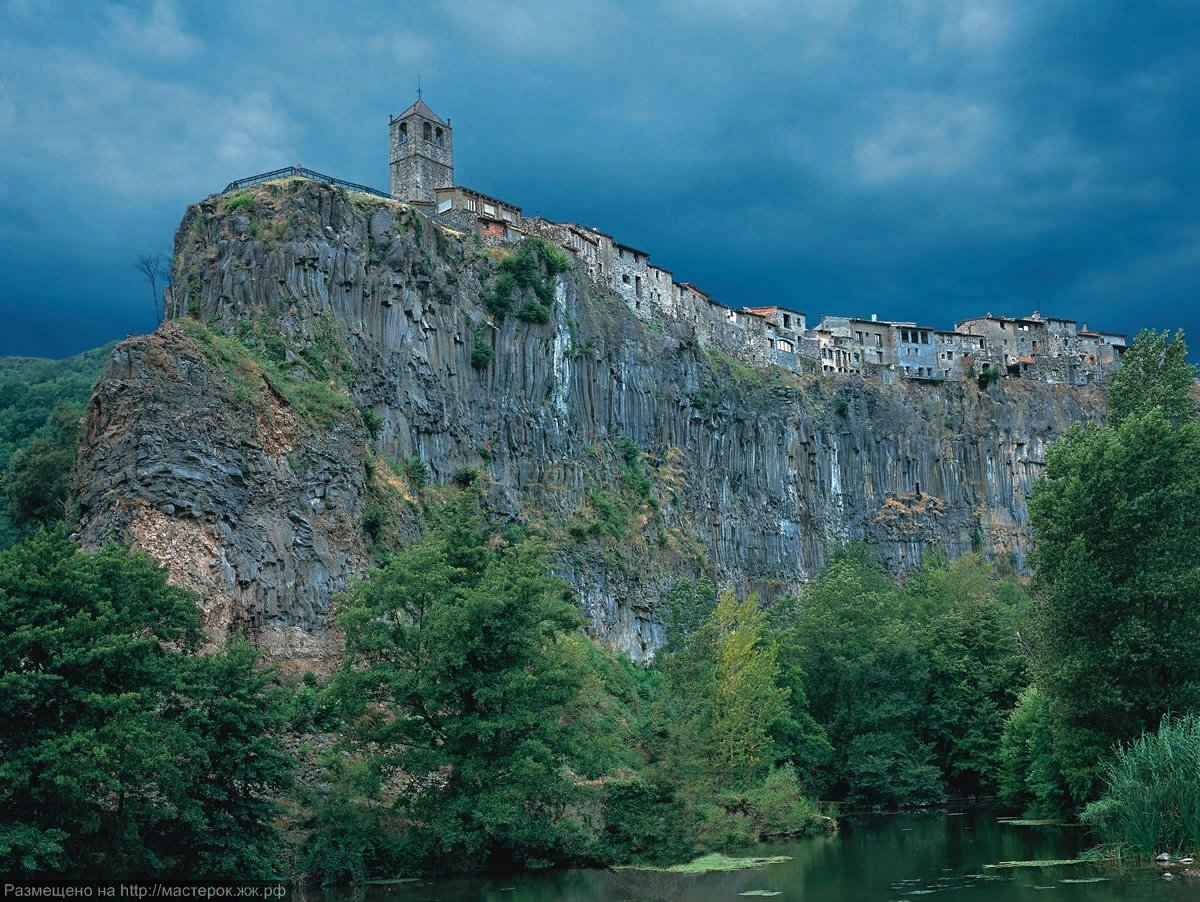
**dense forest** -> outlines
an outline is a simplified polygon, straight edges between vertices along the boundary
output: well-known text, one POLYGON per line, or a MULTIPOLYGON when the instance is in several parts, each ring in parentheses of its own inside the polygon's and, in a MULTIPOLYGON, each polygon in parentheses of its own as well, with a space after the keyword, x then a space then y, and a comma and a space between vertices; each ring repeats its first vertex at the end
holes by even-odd
POLYGON ((1113 855, 1200 847, 1200 806, 1158 804, 1145 787, 1198 799, 1200 660, 1189 647, 1200 598, 1200 427, 1183 337, 1142 333, 1110 388, 1108 422, 1077 427, 1054 446, 1031 503, 1037 549, 1032 580, 974 554, 951 562, 933 558, 898 585, 875 565, 869 546, 847 545, 800 595, 767 606, 701 579, 678 582, 660 613, 668 639, 651 666, 638 667, 588 638, 570 592, 550 574, 550 536, 489 512, 478 473, 441 487, 413 485, 423 528, 417 541, 381 553, 380 566, 337 602, 337 624, 347 637, 344 661, 332 677, 283 678, 241 640, 204 652, 196 604, 148 558, 116 548, 85 555, 70 542, 65 482, 77 433, 88 354, 55 377, 49 363, 4 370, 3 446, 10 549, 0 552, 0 870, 29 874, 266 877, 336 884, 413 873, 676 861, 773 837, 834 830, 840 809, 933 806, 953 796, 998 796, 1018 810, 1085 819, 1113 855))
POLYGON ((62 360, 8 357, 0 358, 0 475, 0 548, 9 547, 35 527, 64 519, 70 468, 74 459, 82 412, 99 378, 112 344, 62 360))

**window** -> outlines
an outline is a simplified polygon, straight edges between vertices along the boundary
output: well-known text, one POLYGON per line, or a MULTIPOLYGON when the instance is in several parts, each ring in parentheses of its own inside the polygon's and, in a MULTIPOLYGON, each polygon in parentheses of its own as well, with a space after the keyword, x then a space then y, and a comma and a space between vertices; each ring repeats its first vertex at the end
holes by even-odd
POLYGON ((622 280, 624 284, 629 284, 631 280, 628 274, 623 274, 622 276, 622 280))
POLYGON ((496 214, 496 209, 494 205, 485 202, 483 206, 484 206, 484 213, 486 216, 490 216, 494 217, 496 214))
POLYGON ((426 122, 423 125, 423 136, 424 140, 431 142, 433 138, 432 127, 430 123, 426 122))
POLYGON ((921 343, 924 344, 929 344, 929 334, 927 331, 923 331, 920 333, 921 343))
POLYGON ((407 122, 401 122, 399 128, 399 141, 403 143, 407 142, 409 138, 407 122))
POLYGON ((783 314, 783 323, 785 328, 791 328, 790 316, 787 314, 783 314))
POLYGON ((635 292, 638 297, 641 297, 642 293, 642 280, 640 275, 635 277, 635 292))
POLYGON ((453 206, 453 198, 446 198, 438 202, 437 210, 439 214, 449 211, 453 206))
POLYGON ((875 336, 876 346, 877 348, 881 348, 882 344, 882 335, 877 333, 875 336))
POLYGON ((468 211, 473 212, 477 212, 477 208, 478 206, 476 198, 467 198, 467 207, 468 211))
POLYGON ((439 146, 443 146, 443 132, 442 128, 438 127, 435 131, 434 143, 439 146))
POLYGON ((856 337, 859 344, 863 344, 863 333, 860 331, 856 331, 856 337))

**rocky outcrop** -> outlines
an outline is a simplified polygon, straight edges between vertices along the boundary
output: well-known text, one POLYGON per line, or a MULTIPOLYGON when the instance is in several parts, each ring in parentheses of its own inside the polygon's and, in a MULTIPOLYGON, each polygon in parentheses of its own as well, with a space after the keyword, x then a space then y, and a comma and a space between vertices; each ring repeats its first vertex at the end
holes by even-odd
POLYGON ((367 445, 394 461, 423 460, 433 482, 446 482, 466 466, 488 473, 495 508, 517 520, 546 524, 563 537, 559 571, 573 585, 597 635, 643 659, 663 640, 654 608, 675 577, 700 575, 772 596, 799 588, 848 539, 864 539, 895 569, 911 567, 932 549, 954 557, 973 548, 1022 564, 1030 544, 1026 501, 1050 443, 1072 423, 1101 414, 1100 390, 1011 380, 981 391, 974 383, 881 385, 860 379, 757 369, 701 348, 690 325, 646 326, 617 297, 574 270, 552 276, 553 316, 546 324, 490 316, 480 300, 496 284, 505 249, 488 248, 399 204, 298 180, 254 190, 251 201, 212 198, 190 208, 177 235, 172 318, 198 320, 219 336, 270 335, 277 372, 310 384, 325 379, 311 352, 335 335, 346 355, 345 385, 354 405, 330 421, 317 423, 260 375, 267 402, 243 403, 246 385, 177 325, 118 345, 92 403, 76 480, 85 543, 126 536, 170 566, 175 579, 198 590, 215 627, 247 626, 273 648, 309 648, 327 633, 330 598, 368 564, 362 531, 367 445), (480 342, 495 351, 490 366, 471 365, 480 342), (367 441, 366 419, 378 425, 373 443, 367 441))

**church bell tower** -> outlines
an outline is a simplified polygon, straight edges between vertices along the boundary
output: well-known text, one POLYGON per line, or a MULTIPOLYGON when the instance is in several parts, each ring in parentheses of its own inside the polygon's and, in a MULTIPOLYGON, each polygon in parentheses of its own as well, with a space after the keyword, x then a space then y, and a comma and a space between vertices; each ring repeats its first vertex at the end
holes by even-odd
POLYGON ((454 185, 452 143, 452 130, 449 120, 443 120, 419 97, 408 109, 390 121, 390 159, 391 193, 396 200, 435 203, 435 188, 449 187, 454 185))

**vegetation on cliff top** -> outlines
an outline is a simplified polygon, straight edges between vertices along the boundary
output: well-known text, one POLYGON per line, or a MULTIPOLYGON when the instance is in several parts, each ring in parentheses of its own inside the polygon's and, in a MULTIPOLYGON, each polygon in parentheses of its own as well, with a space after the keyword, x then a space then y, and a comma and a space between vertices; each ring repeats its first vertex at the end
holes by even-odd
POLYGON ((318 319, 315 335, 305 338, 287 335, 263 318, 239 319, 232 336, 191 319, 182 320, 182 328, 197 347, 224 375, 236 402, 253 403, 262 401, 265 378, 273 390, 283 397, 303 420, 313 425, 328 426, 345 417, 353 408, 347 388, 352 375, 351 361, 336 327, 329 317, 318 319))

